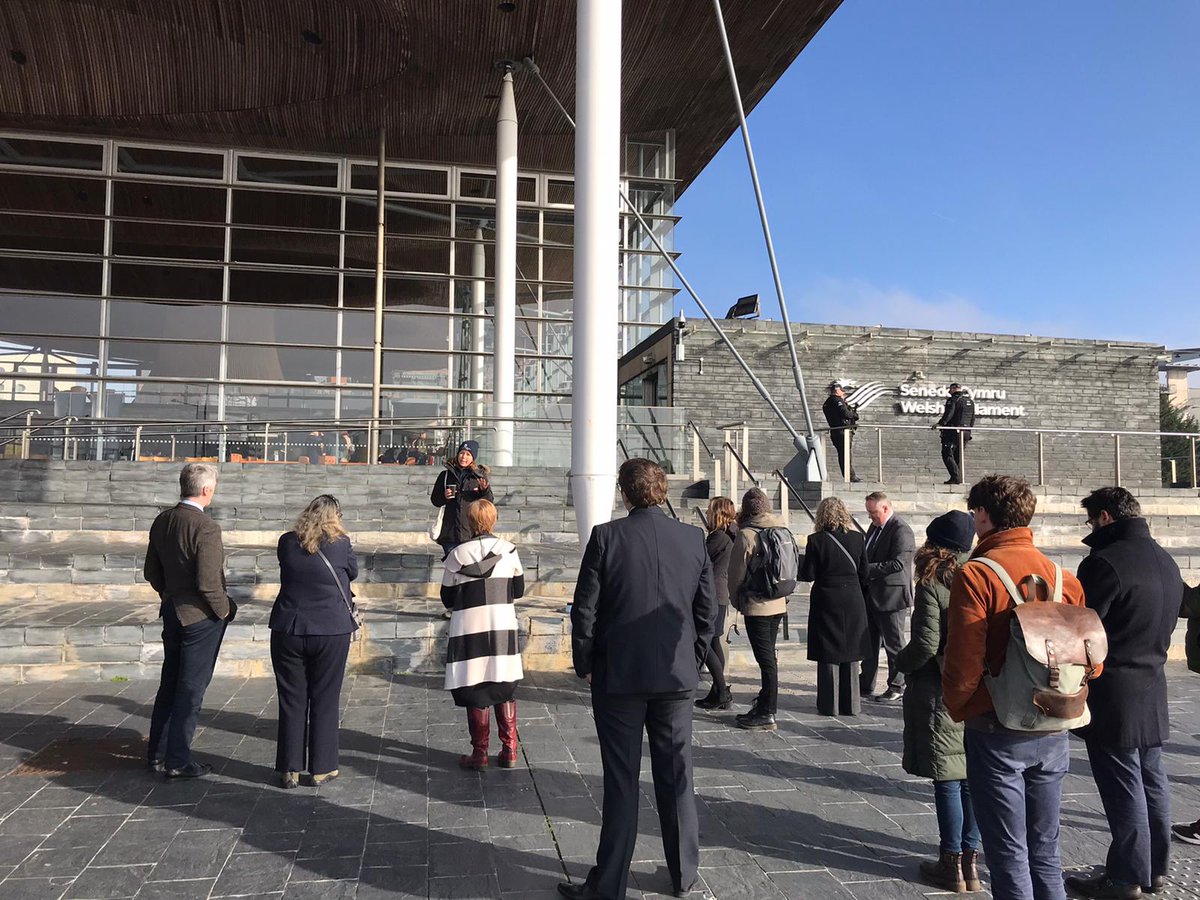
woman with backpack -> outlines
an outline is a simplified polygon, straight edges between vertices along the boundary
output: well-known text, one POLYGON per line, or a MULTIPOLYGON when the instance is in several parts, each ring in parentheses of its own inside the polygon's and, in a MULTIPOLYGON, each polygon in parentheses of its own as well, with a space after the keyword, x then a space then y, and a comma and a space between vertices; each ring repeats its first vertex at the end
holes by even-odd
POLYGON ((750 711, 736 716, 736 726, 749 730, 775 731, 777 727, 778 670, 776 648, 779 627, 787 608, 787 596, 771 597, 765 595, 760 581, 755 578, 755 559, 760 553, 760 535, 768 529, 787 529, 782 520, 772 515, 768 497, 760 488, 751 488, 743 497, 737 524, 739 529, 730 556, 728 583, 731 604, 743 615, 748 639, 761 673, 761 689, 750 711))
POLYGON ((981 890, 977 867, 980 838, 967 781, 963 725, 953 721, 943 703, 942 670, 951 584, 961 565, 967 561, 976 530, 970 514, 954 510, 933 520, 926 530, 926 542, 914 555, 916 582, 914 613, 911 624, 911 641, 897 654, 897 666, 908 678, 903 700, 903 769, 911 775, 932 779, 940 840, 938 860, 919 864, 922 881, 944 890, 959 892, 981 890))
POLYGON ((812 582, 808 623, 808 659, 817 663, 817 710, 820 715, 858 715, 861 710, 858 664, 864 657, 868 627, 865 598, 867 567, 864 535, 854 528, 850 514, 840 498, 830 497, 821 501, 816 511, 813 534, 808 538, 800 579, 812 582))
POLYGON ((732 705, 732 694, 724 675, 725 659, 722 644, 725 634, 725 624, 730 600, 728 574, 731 554, 738 531, 735 506, 729 497, 713 497, 708 504, 706 520, 707 526, 706 549, 712 565, 714 585, 718 603, 718 612, 715 631, 707 656, 706 665, 713 679, 713 685, 707 696, 695 702, 697 707, 704 710, 727 709, 732 705))

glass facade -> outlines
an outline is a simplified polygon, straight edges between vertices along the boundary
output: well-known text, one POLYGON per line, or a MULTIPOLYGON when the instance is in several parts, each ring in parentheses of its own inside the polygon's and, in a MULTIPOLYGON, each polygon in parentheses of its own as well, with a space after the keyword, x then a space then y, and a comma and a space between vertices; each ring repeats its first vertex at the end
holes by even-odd
MULTIPOLYGON (((364 159, 0 133, 0 418, 34 407, 40 414, 135 420, 253 422, 291 418, 360 418, 370 415, 375 321, 376 203, 377 163, 364 159)), ((382 415, 446 420, 479 413, 491 402, 495 174, 483 169, 389 161, 386 168, 382 415)), ((573 182, 568 175, 522 172, 518 180, 517 417, 560 416, 571 392, 573 233, 573 182)), ((622 224, 621 342, 614 357, 635 345, 673 314, 673 278, 628 210, 622 224)), ((627 141, 625 189, 669 250, 673 224, 673 154, 670 134, 627 141)))

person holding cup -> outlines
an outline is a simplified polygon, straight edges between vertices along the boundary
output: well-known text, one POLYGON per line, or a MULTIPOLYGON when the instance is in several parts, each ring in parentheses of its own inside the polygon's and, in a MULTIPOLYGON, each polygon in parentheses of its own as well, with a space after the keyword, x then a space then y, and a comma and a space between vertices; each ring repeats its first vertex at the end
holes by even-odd
POLYGON ((477 440, 466 440, 459 445, 452 460, 447 462, 445 468, 438 476, 431 492, 432 506, 444 508, 436 542, 443 548, 443 561, 453 548, 471 538, 472 533, 466 510, 472 501, 483 499, 493 502, 494 498, 488 479, 490 472, 488 467, 477 463, 479 447, 477 440))

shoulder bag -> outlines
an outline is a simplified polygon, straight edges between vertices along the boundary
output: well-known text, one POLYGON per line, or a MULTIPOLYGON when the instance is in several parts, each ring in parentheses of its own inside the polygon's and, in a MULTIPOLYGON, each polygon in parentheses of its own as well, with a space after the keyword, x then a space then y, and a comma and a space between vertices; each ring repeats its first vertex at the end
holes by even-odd
POLYGON ((318 548, 317 553, 320 557, 328 569, 349 612, 356 627, 355 640, 360 636, 363 623, 362 613, 358 609, 347 596, 333 566, 323 552, 318 548))

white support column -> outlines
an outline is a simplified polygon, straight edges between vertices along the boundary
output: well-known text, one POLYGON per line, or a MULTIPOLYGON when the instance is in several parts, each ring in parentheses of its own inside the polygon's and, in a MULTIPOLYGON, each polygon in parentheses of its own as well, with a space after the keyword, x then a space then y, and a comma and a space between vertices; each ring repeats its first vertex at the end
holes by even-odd
POLYGON ((578 0, 576 39, 575 241, 574 252, 572 460, 571 484, 580 542, 585 545, 594 526, 611 519, 616 477, 618 323, 620 293, 618 280, 620 212, 619 202, 621 130, 621 0, 578 0))
POLYGON ((513 462, 513 426, 515 377, 516 245, 516 227, 518 126, 511 69, 506 69, 502 82, 497 123, 497 167, 495 253, 495 290, 493 373, 493 415, 497 417, 496 436, 493 458, 496 466, 511 466, 513 462))
MULTIPOLYGON (((471 321, 471 350, 475 355, 471 357, 469 386, 476 394, 476 399, 469 405, 475 418, 481 418, 484 414, 484 402, 482 396, 485 365, 484 317, 486 306, 486 249, 483 243, 483 226, 477 226, 474 233, 475 241, 471 253, 471 273, 472 279, 470 311, 473 317, 471 321)), ((472 425, 479 427, 482 423, 476 422, 472 425)))

